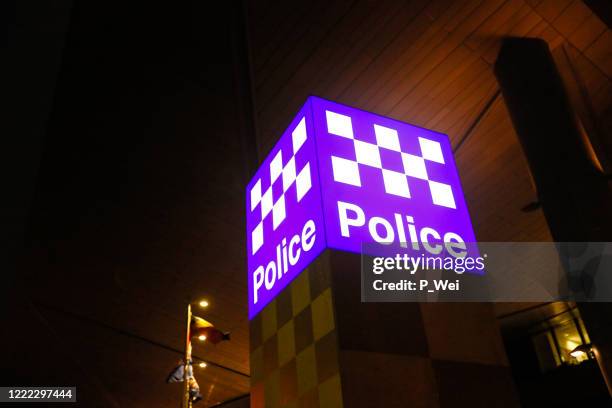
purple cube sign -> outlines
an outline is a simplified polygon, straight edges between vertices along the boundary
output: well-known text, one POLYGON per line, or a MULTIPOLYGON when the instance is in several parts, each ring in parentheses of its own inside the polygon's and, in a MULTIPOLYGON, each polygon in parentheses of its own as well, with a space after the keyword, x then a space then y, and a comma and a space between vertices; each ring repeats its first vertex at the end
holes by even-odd
POLYGON ((364 243, 392 243, 438 255, 442 244, 452 245, 476 242, 449 141, 445 135, 316 97, 309 98, 263 163, 247 187, 247 230, 249 318, 253 318, 266 305, 326 248, 361 253, 364 243))

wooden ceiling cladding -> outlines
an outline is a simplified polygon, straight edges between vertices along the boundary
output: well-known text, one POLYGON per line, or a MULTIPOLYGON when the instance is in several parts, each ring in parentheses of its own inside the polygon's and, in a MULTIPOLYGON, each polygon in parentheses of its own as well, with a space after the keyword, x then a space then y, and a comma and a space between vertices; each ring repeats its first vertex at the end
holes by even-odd
POLYGON ((611 103, 612 43, 611 30, 580 0, 507 0, 307 1, 249 1, 248 18, 251 42, 252 67, 261 160, 307 96, 314 94, 448 134, 454 146, 464 141, 455 155, 478 237, 482 241, 547 241, 551 238, 541 211, 525 213, 519 210, 536 199, 529 173, 492 70, 502 38, 507 36, 538 37, 546 40, 557 58, 560 48, 571 61, 574 79, 580 82, 596 117, 601 118, 611 103))

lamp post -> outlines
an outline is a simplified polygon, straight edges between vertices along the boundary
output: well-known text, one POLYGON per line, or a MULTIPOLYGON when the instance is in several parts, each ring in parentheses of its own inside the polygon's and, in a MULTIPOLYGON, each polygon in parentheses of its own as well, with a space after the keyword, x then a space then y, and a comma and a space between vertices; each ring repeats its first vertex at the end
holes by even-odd
MULTIPOLYGON (((185 347, 183 379, 183 396, 181 406, 181 408, 192 408, 192 400, 190 396, 191 380, 193 376, 192 349, 191 338, 191 322, 193 318, 191 303, 187 304, 187 320, 186 324, 185 347)), ((209 306, 209 302, 205 300, 202 300, 198 303, 201 308, 205 308, 209 306)), ((206 340, 206 336, 202 335, 198 338, 202 341, 206 340)), ((200 367, 205 368, 207 363, 201 362, 200 367)))
POLYGON ((192 404, 189 394, 189 379, 188 372, 191 361, 191 349, 190 328, 192 315, 191 310, 191 304, 188 304, 187 309, 186 339, 185 352, 184 360, 183 381, 183 391, 182 408, 190 408, 192 404))

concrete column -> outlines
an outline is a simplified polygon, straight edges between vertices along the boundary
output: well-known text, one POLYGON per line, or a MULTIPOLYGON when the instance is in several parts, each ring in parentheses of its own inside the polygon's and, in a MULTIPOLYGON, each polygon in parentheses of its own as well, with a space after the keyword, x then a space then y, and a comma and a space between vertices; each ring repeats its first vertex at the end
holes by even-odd
POLYGON ((361 303, 360 272, 360 257, 354 254, 326 251, 251 322, 251 407, 342 407, 519 407, 493 309, 491 304, 475 304, 361 303))
MULTIPOLYGON (((544 40, 527 38, 512 38, 505 40, 495 65, 495 74, 498 80, 518 137, 529 165, 536 187, 539 200, 554 240, 558 242, 583 242, 612 241, 612 190, 609 182, 596 169, 588 158, 573 111, 547 44, 544 40)), ((580 310, 594 345, 598 350, 598 360, 610 391, 610 377, 605 373, 612 373, 612 317, 609 304, 579 304, 580 310)))

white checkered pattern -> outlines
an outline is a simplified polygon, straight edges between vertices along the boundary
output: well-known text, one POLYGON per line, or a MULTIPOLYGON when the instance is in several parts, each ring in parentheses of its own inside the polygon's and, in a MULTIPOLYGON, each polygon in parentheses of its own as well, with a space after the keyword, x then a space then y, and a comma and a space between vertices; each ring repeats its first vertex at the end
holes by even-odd
POLYGON ((306 163, 299 173, 296 170, 295 156, 307 139, 306 123, 304 116, 292 132, 292 156, 283 164, 283 150, 279 150, 270 163, 270 186, 262 195, 262 184, 260 178, 250 191, 250 211, 255 211, 259 206, 261 213, 261 220, 251 233, 252 254, 254 255, 264 243, 264 233, 263 222, 271 212, 272 216, 273 230, 276 230, 286 217, 285 194, 291 185, 296 184, 296 196, 298 203, 312 187, 310 167, 310 163, 306 163), (282 183, 283 189, 282 195, 273 203, 273 189, 274 182, 282 183))
POLYGON ((374 129, 376 137, 376 145, 356 139, 353 132, 351 117, 326 110, 327 129, 330 134, 353 140, 357 160, 351 160, 339 157, 331 156, 334 181, 359 187, 361 187, 362 183, 359 170, 359 164, 373 167, 381 170, 386 193, 406 198, 411 198, 408 180, 408 176, 427 181, 430 189, 433 204, 440 206, 456 209, 456 205, 451 186, 447 184, 430 180, 427 173, 426 161, 444 164, 444 158, 439 142, 424 138, 418 137, 421 152, 421 156, 412 155, 401 151, 397 130, 374 124, 374 129), (381 147, 401 154, 403 166, 403 173, 383 168, 380 153, 381 147))

